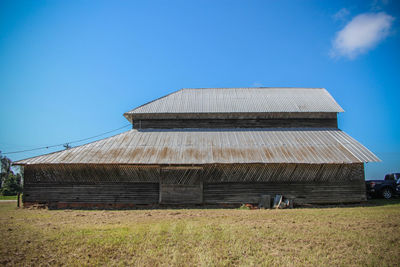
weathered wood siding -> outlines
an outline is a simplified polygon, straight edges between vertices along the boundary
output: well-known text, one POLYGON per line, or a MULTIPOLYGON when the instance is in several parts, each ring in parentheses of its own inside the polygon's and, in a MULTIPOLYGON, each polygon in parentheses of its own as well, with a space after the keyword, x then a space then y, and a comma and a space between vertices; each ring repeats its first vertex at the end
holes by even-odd
POLYGON ((202 186, 199 184, 195 185, 161 185, 160 200, 160 204, 199 204, 203 203, 203 195, 202 186))
POLYGON ((204 203, 258 203, 261 194, 268 194, 272 196, 279 194, 290 197, 295 198, 295 203, 299 204, 312 203, 336 203, 357 202, 366 200, 364 176, 364 168, 363 164, 238 164, 234 165, 218 165, 210 166, 204 170, 204 188, 203 195, 204 203))
POLYGON ((281 194, 295 198, 295 203, 335 203, 356 202, 365 200, 364 164, 217 164, 219 165, 189 166, 142 166, 120 165, 34 165, 25 167, 24 188, 24 202, 63 203, 90 203, 167 204, 193 204, 204 203, 208 204, 229 203, 257 203, 261 194, 281 194))
POLYGON ((328 128, 337 128, 337 113, 331 112, 273 112, 271 113, 180 113, 174 114, 170 113, 162 114, 153 113, 149 114, 132 114, 128 116, 129 120, 133 123, 133 128, 140 129, 144 129, 151 128, 156 129, 187 128, 291 128, 295 127, 328 128))
POLYGON ((25 167, 24 174, 23 202, 54 203, 71 203, 94 204, 156 204, 159 200, 159 168, 150 166, 145 168, 141 167, 125 165, 35 165, 25 167))
POLYGON ((138 204, 154 204, 158 203, 159 191, 159 183, 107 183, 85 184, 50 183, 38 183, 36 184, 25 184, 23 197, 25 202, 54 203, 60 202, 63 203, 96 203, 113 204, 117 203, 138 204))
POLYGON ((337 118, 297 118, 281 119, 277 118, 275 119, 157 119, 135 120, 133 122, 133 128, 138 129, 161 129, 194 128, 302 128, 306 127, 311 128, 337 128, 337 118))
POLYGON ((351 181, 364 181, 364 167, 362 163, 358 164, 228 164, 210 165, 205 167, 202 175, 204 178, 204 182, 210 183, 241 182, 257 183, 270 182, 278 183, 305 182, 337 182, 344 183, 351 181))
POLYGON ((165 204, 176 204, 180 203, 195 204, 201 204, 203 201, 202 172, 202 168, 161 168, 160 191, 160 203, 165 204))
POLYGON ((365 183, 361 181, 351 181, 347 182, 306 182, 300 183, 296 182, 284 183, 240 183, 236 182, 232 183, 204 183, 204 202, 212 204, 217 203, 259 203, 260 196, 264 194, 274 196, 277 194, 281 194, 287 197, 294 198, 295 204, 339 203, 354 202, 358 202, 366 200, 365 191, 365 183))
POLYGON ((305 118, 311 118, 328 119, 326 118, 337 119, 337 112, 266 112, 257 113, 251 112, 245 112, 213 113, 167 113, 144 113, 130 114, 124 113, 130 119, 128 120, 133 121, 155 119, 160 119, 164 120, 173 119, 282 119, 305 118))
POLYGON ((124 183, 158 183, 160 170, 158 166, 148 166, 122 165, 81 164, 69 164, 65 165, 61 164, 38 164, 34 165, 29 165, 24 168, 24 184, 39 183, 71 183, 76 184, 113 182, 124 183))

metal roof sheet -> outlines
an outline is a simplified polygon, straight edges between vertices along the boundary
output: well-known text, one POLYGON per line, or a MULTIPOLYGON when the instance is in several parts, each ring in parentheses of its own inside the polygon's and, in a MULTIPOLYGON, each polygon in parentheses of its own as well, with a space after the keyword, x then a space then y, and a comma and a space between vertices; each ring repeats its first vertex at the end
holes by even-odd
POLYGON ((261 113, 284 112, 343 112, 343 110, 336 102, 326 89, 322 88, 282 88, 261 87, 257 88, 215 88, 193 89, 183 89, 160 98, 138 107, 126 113, 124 115, 163 113, 169 113, 173 114, 182 113, 261 113))
POLYGON ((198 164, 231 163, 355 163, 380 161, 375 155, 358 142, 342 131, 337 129, 273 129, 191 129, 131 130, 112 137, 70 149, 18 161, 15 165, 34 164, 198 164))

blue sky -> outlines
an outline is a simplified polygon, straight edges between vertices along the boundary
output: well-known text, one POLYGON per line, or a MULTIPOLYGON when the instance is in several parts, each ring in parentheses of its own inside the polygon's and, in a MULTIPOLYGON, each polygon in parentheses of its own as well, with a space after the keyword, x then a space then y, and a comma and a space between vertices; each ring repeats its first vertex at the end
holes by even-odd
MULTIPOLYGON (((121 114, 139 105, 181 88, 268 86, 266 87, 326 87, 346 112, 339 115, 339 127, 377 154, 384 162, 366 164, 366 178, 382 178, 385 173, 400 171, 400 100, 400 3, 392 1, 4 1, 0 1, 0 89, 1 94, 0 117, 0 151, 6 152, 68 142, 102 133, 129 124, 121 114)), ((15 160, 63 149, 59 147, 34 152, 6 155, 15 160)))

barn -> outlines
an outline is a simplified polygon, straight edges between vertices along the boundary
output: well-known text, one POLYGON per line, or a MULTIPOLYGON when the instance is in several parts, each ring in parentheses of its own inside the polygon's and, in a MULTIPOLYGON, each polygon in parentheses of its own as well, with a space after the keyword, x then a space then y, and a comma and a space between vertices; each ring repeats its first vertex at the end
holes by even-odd
POLYGON ((259 203, 261 195, 272 195, 281 194, 293 198, 295 204, 336 203, 360 202, 365 200, 364 163, 380 161, 375 155, 354 139, 338 128, 337 115, 343 110, 325 88, 205 88, 201 89, 182 89, 138 107, 124 114, 125 118, 132 123, 132 129, 117 135, 77 147, 15 162, 24 167, 24 190, 23 201, 25 206, 38 203, 60 208, 69 207, 132 207, 144 205, 235 205, 243 203, 259 203))

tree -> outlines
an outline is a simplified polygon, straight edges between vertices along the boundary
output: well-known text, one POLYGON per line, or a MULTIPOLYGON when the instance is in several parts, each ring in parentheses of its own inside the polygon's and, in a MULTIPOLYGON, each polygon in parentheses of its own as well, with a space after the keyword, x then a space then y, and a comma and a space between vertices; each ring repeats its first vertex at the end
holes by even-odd
MULTIPOLYGON (((0 172, 1 184, 0 191, 2 195, 16 195, 20 193, 21 193, 22 189, 21 183, 22 177, 22 172, 15 174, 11 168, 12 162, 8 157, 4 156, 2 156, 0 151, 0 172)), ((18 168, 17 171, 18 173, 18 168)))
POLYGON ((0 152, 0 170, 1 186, 2 189, 4 182, 9 175, 11 170, 11 166, 12 162, 8 157, 4 156, 1 155, 1 150, 0 152))
POLYGON ((3 186, 1 189, 1 191, 2 195, 7 196, 11 196, 16 195, 22 191, 21 184, 21 175, 19 174, 14 174, 11 170, 7 178, 5 178, 3 182, 3 186))

